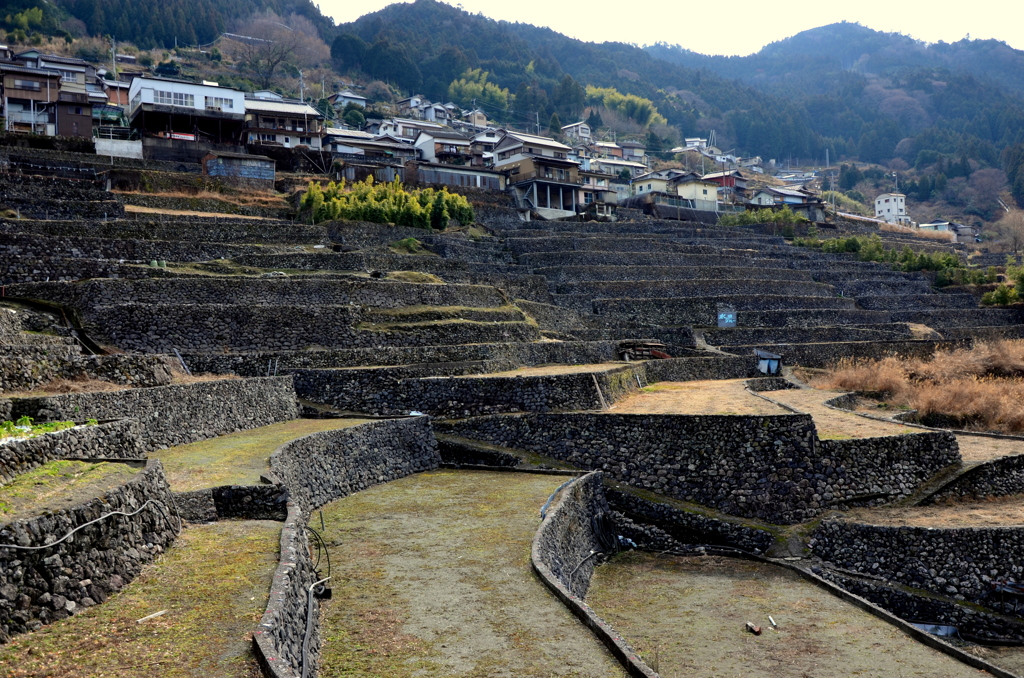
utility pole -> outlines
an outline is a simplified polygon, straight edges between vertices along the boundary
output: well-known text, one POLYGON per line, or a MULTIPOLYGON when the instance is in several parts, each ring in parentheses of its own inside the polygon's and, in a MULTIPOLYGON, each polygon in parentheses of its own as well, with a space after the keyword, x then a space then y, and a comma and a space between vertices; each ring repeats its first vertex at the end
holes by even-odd
POLYGON ((302 70, 299 70, 300 80, 300 100, 304 101, 304 83, 303 74, 302 70))
POLYGON ((117 81, 116 54, 116 40, 111 36, 111 44, 112 66, 113 80, 117 81))
POLYGON ((539 112, 535 112, 536 124, 535 122, 536 128, 536 133, 539 137, 539 112))

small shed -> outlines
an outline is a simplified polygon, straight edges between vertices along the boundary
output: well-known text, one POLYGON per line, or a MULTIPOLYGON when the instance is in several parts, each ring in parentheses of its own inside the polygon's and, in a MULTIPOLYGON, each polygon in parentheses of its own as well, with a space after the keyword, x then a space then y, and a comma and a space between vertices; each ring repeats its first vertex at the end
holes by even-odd
POLYGON ((776 375, 780 372, 782 364, 782 357, 776 354, 770 353, 766 351, 755 349, 754 353, 758 360, 758 371, 767 375, 776 375))
POLYGON ((259 188, 273 188, 276 177, 276 164, 274 160, 265 156, 226 152, 211 152, 202 158, 203 175, 225 179, 229 183, 259 188))

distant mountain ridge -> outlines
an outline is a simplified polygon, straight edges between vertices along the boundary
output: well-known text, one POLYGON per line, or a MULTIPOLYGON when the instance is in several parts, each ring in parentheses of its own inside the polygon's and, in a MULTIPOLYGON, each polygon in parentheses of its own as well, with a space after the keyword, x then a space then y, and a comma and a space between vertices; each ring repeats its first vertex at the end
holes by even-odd
POLYGON ((677 45, 657 44, 644 48, 653 56, 691 68, 703 68, 727 78, 739 80, 763 89, 780 87, 787 90, 813 83, 821 92, 828 73, 846 70, 868 75, 887 76, 907 68, 946 69, 953 72, 963 72, 1005 87, 1019 94, 1024 93, 1024 52, 997 40, 962 40, 952 43, 926 43, 901 34, 877 31, 856 23, 842 22, 811 29, 768 45, 755 54, 742 57, 710 56, 691 51, 677 45))

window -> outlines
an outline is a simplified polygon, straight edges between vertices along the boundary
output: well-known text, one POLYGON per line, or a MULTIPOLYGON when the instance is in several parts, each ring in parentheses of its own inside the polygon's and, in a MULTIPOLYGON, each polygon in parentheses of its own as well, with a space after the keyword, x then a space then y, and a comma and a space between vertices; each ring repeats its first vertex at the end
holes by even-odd
POLYGON ((589 204, 593 202, 593 194, 590 192, 584 192, 584 204, 589 204))
POLYGON ((264 143, 272 143, 276 141, 276 135, 272 134, 260 134, 259 137, 260 141, 264 143))
POLYGON ((173 105, 173 96, 171 92, 167 91, 163 91, 155 90, 154 93, 154 100, 156 104, 162 104, 173 105))
POLYGON ((708 193, 707 189, 703 189, 703 194, 705 195, 709 194, 708 193))
POLYGON ((300 137, 299 143, 301 144, 308 145, 312 145, 312 138, 310 137, 300 137))
POLYGON ((73 71, 66 70, 60 69, 61 79, 62 82, 69 82, 73 83, 77 82, 77 73, 73 71))
POLYGON ((205 108, 209 108, 225 110, 233 110, 233 101, 229 98, 205 96, 205 108))
POLYGON ((41 82, 33 81, 14 79, 14 88, 17 89, 33 91, 41 91, 42 87, 41 82))
POLYGON ((173 95, 173 105, 185 107, 194 107, 194 95, 185 93, 175 92, 173 95))

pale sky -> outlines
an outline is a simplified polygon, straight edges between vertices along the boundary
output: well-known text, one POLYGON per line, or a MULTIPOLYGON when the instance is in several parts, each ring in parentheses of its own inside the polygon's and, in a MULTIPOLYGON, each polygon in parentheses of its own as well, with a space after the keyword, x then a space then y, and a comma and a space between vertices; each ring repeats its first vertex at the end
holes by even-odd
MULTIPOLYGON (((493 19, 545 26, 574 38, 593 42, 616 41, 643 45, 662 41, 707 54, 746 55, 757 51, 766 44, 791 36, 804 30, 845 20, 883 31, 902 33, 927 42, 954 42, 970 35, 971 39, 992 38, 1002 40, 1017 49, 1024 49, 1024 4, 1017 0, 981 4, 968 12, 963 4, 899 0, 855 0, 851 2, 766 3, 740 0, 724 3, 688 3, 675 0, 649 0, 643 3, 560 2, 548 0, 516 0, 509 2, 473 0, 453 4, 472 13, 481 13, 493 19)), ((386 0, 364 0, 358 3, 345 0, 321 0, 320 10, 340 23, 345 23, 394 3, 386 0)))

